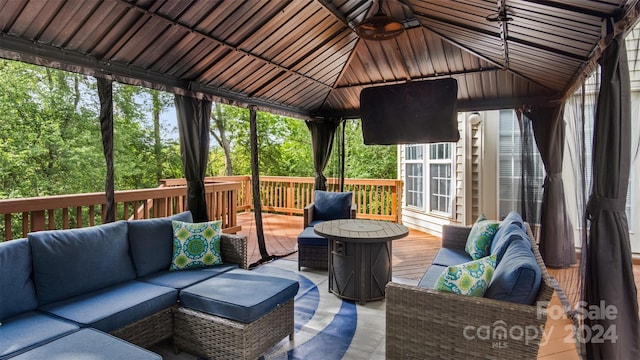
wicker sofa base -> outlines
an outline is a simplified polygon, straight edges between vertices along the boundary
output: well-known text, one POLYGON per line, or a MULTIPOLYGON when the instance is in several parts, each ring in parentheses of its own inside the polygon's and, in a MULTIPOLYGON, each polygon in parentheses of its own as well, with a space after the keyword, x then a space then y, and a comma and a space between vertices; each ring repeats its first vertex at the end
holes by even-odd
POLYGON ((174 331, 174 343, 176 348, 211 359, 257 359, 266 351, 277 344, 288 335, 291 341, 294 333, 294 301, 291 299, 254 322, 247 324, 204 313, 183 307, 179 307, 175 312, 174 331))
POLYGON ((300 270, 301 267, 305 267, 321 269, 328 269, 328 245, 320 246, 302 245, 298 244, 298 269, 300 270))
POLYGON ((161 341, 172 337, 173 333, 173 322, 174 312, 177 306, 173 306, 156 313, 112 332, 111 335, 144 348, 147 348, 161 341))

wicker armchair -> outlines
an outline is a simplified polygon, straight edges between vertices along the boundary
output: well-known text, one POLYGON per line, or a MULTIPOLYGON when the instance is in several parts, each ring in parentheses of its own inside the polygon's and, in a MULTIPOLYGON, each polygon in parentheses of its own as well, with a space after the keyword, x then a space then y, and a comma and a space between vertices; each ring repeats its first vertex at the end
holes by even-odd
MULTIPOLYGON (((304 207, 303 212, 303 229, 309 226, 315 220, 314 217, 314 204, 313 202, 304 207)), ((351 206, 350 213, 350 218, 354 219, 356 218, 357 210, 357 206, 354 202, 351 206)))
MULTIPOLYGON (((303 230, 298 237, 298 269, 305 267, 320 269, 327 269, 328 265, 329 247, 326 239, 314 233, 312 226, 314 222, 318 220, 316 216, 316 203, 313 202, 304 207, 303 214, 303 230)), ((349 218, 356 218, 357 209, 357 205, 352 202, 352 194, 348 193, 350 197, 344 205, 347 205, 351 202, 351 206, 348 213, 349 218)), ((341 217, 334 217, 337 219, 346 217, 346 212, 341 210, 341 217)), ((315 196, 319 196, 317 190, 315 196)), ((344 192, 340 194, 346 195, 344 192)), ((346 206, 342 209, 346 210, 346 206)), ((326 218, 321 220, 327 220, 326 218)))
MULTIPOLYGON (((479 297, 470 297, 390 282, 386 288, 386 358, 391 359, 536 359, 547 317, 547 307, 554 290, 551 280, 527 223, 527 233, 533 244, 532 248, 542 274, 542 281, 536 300, 536 305, 525 305, 479 297)), ((470 228, 459 226, 446 226, 443 230, 443 247, 464 248, 470 228)))

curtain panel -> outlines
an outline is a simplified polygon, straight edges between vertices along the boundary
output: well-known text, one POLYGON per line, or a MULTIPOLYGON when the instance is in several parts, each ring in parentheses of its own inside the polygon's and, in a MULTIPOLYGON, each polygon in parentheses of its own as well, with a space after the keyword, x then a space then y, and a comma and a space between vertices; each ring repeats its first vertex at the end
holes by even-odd
POLYGON ((187 209, 192 212, 194 222, 204 222, 209 220, 208 215, 205 195, 204 180, 208 159, 210 136, 209 132, 210 126, 210 118, 212 105, 210 101, 176 94, 174 98, 178 123, 181 155, 184 174, 187 181, 187 209))
POLYGON ((532 119, 534 135, 546 172, 540 215, 540 235, 539 245, 540 251, 546 265, 550 267, 561 268, 566 268, 576 263, 575 245, 573 230, 567 211, 562 173, 565 137, 565 124, 563 119, 564 109, 563 105, 552 107, 542 107, 534 108, 526 115, 532 119))
POLYGON ((616 338, 588 339, 585 343, 587 359, 640 359, 640 322, 638 315, 637 290, 635 286, 632 265, 629 232, 625 206, 631 159, 631 126, 630 83, 624 36, 617 36, 605 50, 601 59, 602 77, 594 125, 593 164, 593 185, 587 208, 587 215, 590 221, 589 237, 583 255, 585 260, 584 299, 589 307, 600 309, 600 314, 608 308, 615 309, 615 315, 587 316, 583 319, 585 327, 592 331, 614 332, 616 338))
POLYGON ((107 167, 105 183, 106 205, 104 223, 114 222, 116 218, 115 196, 114 175, 114 133, 113 110, 113 90, 112 81, 104 78, 96 78, 97 82, 97 87, 100 103, 100 116, 99 114, 101 128, 103 151, 107 167))

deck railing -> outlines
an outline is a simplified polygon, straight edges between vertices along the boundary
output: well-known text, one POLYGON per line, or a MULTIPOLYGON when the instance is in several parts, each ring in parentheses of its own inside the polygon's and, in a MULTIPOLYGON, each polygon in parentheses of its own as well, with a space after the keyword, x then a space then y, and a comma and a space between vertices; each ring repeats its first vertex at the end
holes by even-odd
MULTIPOLYGON (((345 191, 351 191, 354 195, 354 201, 357 205, 357 214, 359 218, 384 220, 396 222, 400 222, 400 201, 399 194, 402 194, 403 181, 390 179, 345 179, 345 191)), ((260 176, 261 203, 263 211, 283 213, 291 215, 296 214, 301 215, 305 206, 313 201, 314 183, 314 178, 304 177, 260 176)), ((241 184, 238 192, 237 205, 237 210, 252 210, 251 176, 224 176, 222 177, 207 177, 204 182, 213 183, 222 181, 229 182, 237 182, 241 184)), ((171 179, 161 181, 166 186, 181 186, 187 183, 182 179, 171 179)), ((327 181, 329 191, 339 191, 339 179, 331 178, 327 181)))
MULTIPOLYGON (((0 200, 0 215, 3 219, 0 241, 26 236, 30 232, 44 230, 79 228, 103 223, 106 206, 106 197, 104 193, 88 193, 42 197, 0 200)), ((117 220, 144 219, 168 216, 186 210, 186 186, 162 186, 158 188, 120 191, 115 192, 116 216, 117 220)), ((218 182, 205 184, 209 219, 222 220, 223 231, 234 233, 240 230, 236 218, 237 210, 236 206, 240 183, 218 182)))
MULTIPOLYGON (((0 241, 26 236, 28 232, 55 229, 79 228, 103 223, 106 199, 104 192, 29 198, 0 200, 0 215, 4 220, 0 227, 0 241)), ((163 179, 159 188, 135 190, 117 191, 115 196, 117 220, 142 219, 168 216, 183 211, 186 207, 186 179, 163 179)), ((237 211, 252 211, 251 176, 231 176, 229 177, 206 177, 205 186, 209 218, 222 221, 223 232, 234 233, 240 231, 236 218, 237 211)), ((359 218, 384 220, 400 222, 400 203, 399 196, 402 192, 402 181, 381 179, 345 179, 345 191, 353 191, 359 218)), ((313 201, 314 179, 305 177, 260 176, 260 182, 262 209, 266 212, 276 212, 291 215, 301 215, 305 206, 313 201)), ((328 191, 339 191, 338 179, 328 179, 328 191)))

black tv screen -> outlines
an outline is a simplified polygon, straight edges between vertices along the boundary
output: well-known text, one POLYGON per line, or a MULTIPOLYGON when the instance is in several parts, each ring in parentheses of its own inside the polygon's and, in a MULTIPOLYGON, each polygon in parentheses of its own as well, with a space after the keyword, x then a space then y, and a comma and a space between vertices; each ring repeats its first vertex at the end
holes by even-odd
POLYGON ((360 108, 364 143, 368 145, 376 144, 381 145, 447 142, 457 142, 460 137, 457 126, 457 80, 451 78, 434 80, 410 82, 402 84, 365 88, 360 95, 360 108))

